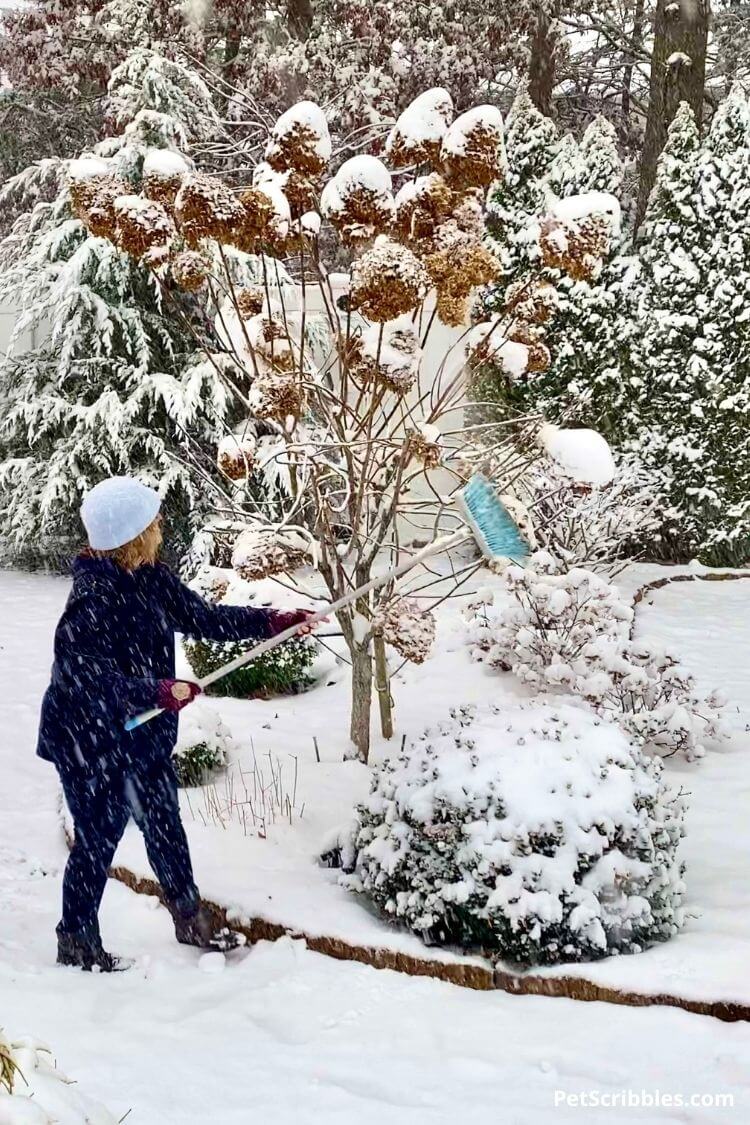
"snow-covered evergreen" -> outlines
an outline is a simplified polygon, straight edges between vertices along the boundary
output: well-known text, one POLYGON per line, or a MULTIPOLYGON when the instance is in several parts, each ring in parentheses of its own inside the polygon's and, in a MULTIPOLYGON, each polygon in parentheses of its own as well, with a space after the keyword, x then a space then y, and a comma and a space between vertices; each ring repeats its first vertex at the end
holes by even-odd
MULTIPOLYGON (((134 52, 112 75, 109 110, 118 134, 100 143, 92 154, 60 165, 60 190, 52 202, 40 202, 19 220, 0 248, 4 268, 0 276, 0 299, 19 309, 14 339, 32 333, 32 347, 12 349, 0 368, 0 516, 6 551, 56 555, 67 552, 81 535, 76 513, 82 492, 106 474, 133 473, 162 492, 184 542, 203 507, 185 459, 189 444, 212 445, 222 432, 229 409, 227 393, 212 364, 199 355, 184 316, 201 317, 196 300, 165 284, 104 237, 96 237, 77 216, 77 199, 92 187, 91 172, 121 195, 137 190, 149 168, 181 153, 187 166, 189 144, 209 132, 215 120, 207 88, 190 70, 144 50, 134 52)), ((33 167, 26 178, 39 178, 33 167)))
POLYGON ((737 86, 720 106, 701 146, 689 108, 683 105, 672 125, 641 236, 638 330, 634 338, 638 397, 638 432, 632 441, 649 465, 668 464, 672 474, 671 498, 676 514, 665 529, 672 557, 698 557, 718 565, 744 562, 750 554, 750 433, 746 424, 750 402, 750 135, 750 107, 744 91, 737 86))
POLYGON ((667 791, 660 762, 648 759, 616 726, 597 718, 584 706, 541 698, 514 706, 456 707, 400 755, 375 770, 370 797, 360 806, 353 841, 352 874, 344 877, 345 885, 367 896, 389 917, 434 942, 457 945, 523 964, 589 960, 615 953, 631 953, 676 934, 682 923, 682 870, 677 854, 684 812, 682 799, 667 791))

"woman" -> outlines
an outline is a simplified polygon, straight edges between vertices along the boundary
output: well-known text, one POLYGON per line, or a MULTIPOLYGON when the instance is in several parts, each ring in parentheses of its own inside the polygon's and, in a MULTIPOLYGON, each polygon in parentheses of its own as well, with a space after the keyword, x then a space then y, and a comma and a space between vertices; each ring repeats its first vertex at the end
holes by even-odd
POLYGON ((56 765, 75 828, 75 841, 64 873, 62 918, 58 926, 58 963, 107 973, 129 966, 103 949, 98 922, 98 912, 111 862, 131 813, 143 834, 149 861, 161 884, 179 942, 209 949, 228 949, 240 943, 238 935, 219 928, 200 904, 181 818, 171 757, 177 737, 177 713, 200 693, 198 684, 175 679, 175 633, 221 641, 263 639, 307 620, 308 613, 210 605, 188 588, 157 559, 162 541, 160 499, 155 491, 130 478, 116 477, 101 482, 85 496, 81 511, 90 546, 73 563, 73 587, 56 631, 51 682, 43 701, 37 754, 56 765), (124 729, 126 718, 158 705, 166 713, 129 733, 124 729))

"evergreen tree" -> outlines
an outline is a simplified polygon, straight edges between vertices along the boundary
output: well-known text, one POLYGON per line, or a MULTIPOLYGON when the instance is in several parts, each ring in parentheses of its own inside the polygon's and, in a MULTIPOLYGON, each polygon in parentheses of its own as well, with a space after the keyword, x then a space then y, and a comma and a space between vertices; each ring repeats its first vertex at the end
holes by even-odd
MULTIPOLYGON (((123 191, 138 191, 147 158, 158 163, 161 149, 179 164, 190 144, 210 134, 215 118, 206 86, 188 69, 141 49, 113 72, 108 111, 120 134, 101 142, 83 162, 58 162, 59 190, 52 202, 41 201, 19 219, 0 247, 4 268, 0 276, 0 299, 19 309, 14 341, 32 338, 32 347, 12 349, 0 366, 0 522, 6 555, 48 558, 67 554, 81 537, 77 511, 82 493, 104 475, 133 472, 164 495, 176 540, 185 542, 201 512, 199 496, 185 462, 189 442, 211 448, 225 428, 228 396, 212 364, 201 361, 191 334, 184 326, 184 314, 200 319, 196 299, 159 284, 155 276, 104 238, 94 237, 76 216, 71 191, 74 177, 93 164, 124 182, 123 191)), ((39 176, 39 169, 30 169, 27 180, 39 176)))
POLYGON ((522 90, 515 99, 507 117, 505 138, 507 166, 506 176, 494 187, 488 203, 488 229, 494 241, 493 247, 503 266, 503 287, 522 275, 537 254, 535 241, 529 237, 529 224, 543 211, 545 196, 542 184, 555 157, 558 144, 557 130, 552 120, 538 112, 526 90, 522 90))
POLYGON ((698 557, 717 566, 745 562, 750 555, 750 434, 746 425, 750 403, 750 229, 747 218, 750 201, 750 107, 743 91, 737 86, 717 111, 704 144, 700 146, 690 109, 684 104, 673 122, 642 232, 642 321, 636 354, 644 426, 638 443, 648 464, 668 464, 673 478, 671 497, 675 515, 667 527, 667 542, 672 558, 698 557))

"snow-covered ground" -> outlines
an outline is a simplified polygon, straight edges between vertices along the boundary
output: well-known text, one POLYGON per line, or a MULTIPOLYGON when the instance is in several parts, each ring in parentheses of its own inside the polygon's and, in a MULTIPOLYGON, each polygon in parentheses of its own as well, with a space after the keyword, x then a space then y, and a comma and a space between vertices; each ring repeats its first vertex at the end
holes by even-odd
MULTIPOLYGON (((134 1125, 190 1125, 194 1122, 391 1121, 410 1123, 579 1120, 581 1106, 554 1103, 566 1095, 638 1093, 731 1095, 734 1106, 588 1109, 593 1121, 746 1121, 750 1112, 750 1028, 666 1008, 636 1008, 484 993, 320 957, 291 940, 257 946, 219 973, 171 940, 168 916, 151 901, 112 883, 105 897, 102 925, 110 947, 139 959, 135 971, 114 978, 90 977, 53 967, 60 870, 64 860, 53 771, 33 757, 37 709, 48 671, 52 630, 68 587, 61 579, 2 573, 0 589, 0 1021, 13 1035, 29 1032, 55 1044, 63 1067, 91 1094, 134 1125)), ((293 924, 335 924, 360 941, 382 932, 378 924, 311 859, 341 809, 368 784, 363 766, 340 763, 346 705, 344 685, 331 674, 316 691, 290 700, 220 706, 247 755, 252 734, 256 757, 299 758, 297 809, 291 826, 269 825, 265 840, 247 838, 240 824, 203 826, 199 810, 186 814, 204 892, 256 911, 265 897, 267 915, 283 920, 286 909, 302 913, 293 924), (323 761, 317 765, 310 740, 317 732, 323 761), (215 858, 220 835, 232 843, 221 847, 222 867, 215 858)), ((732 959, 750 927, 747 869, 750 840, 743 811, 750 779, 739 737, 731 749, 676 769, 693 793, 686 850, 691 900, 704 913, 674 942, 648 954, 601 964, 641 963, 644 979, 652 953, 671 957, 660 969, 686 980, 698 965, 697 994, 712 959, 727 988, 746 989, 746 964, 732 959), (691 942, 700 945, 702 960, 693 959, 691 942)), ((745 621, 750 582, 678 585, 656 593, 640 622, 677 645, 705 683, 721 681, 731 696, 750 712, 750 691, 743 675, 750 653, 745 621)), ((421 668, 408 670, 409 687, 396 685, 398 729, 417 730, 448 705, 506 689, 478 669, 466 677, 450 611, 441 622, 439 655, 421 668)), ((139 844, 131 837, 122 854, 137 864, 139 844)), ((291 785, 291 758, 284 774, 291 785)))

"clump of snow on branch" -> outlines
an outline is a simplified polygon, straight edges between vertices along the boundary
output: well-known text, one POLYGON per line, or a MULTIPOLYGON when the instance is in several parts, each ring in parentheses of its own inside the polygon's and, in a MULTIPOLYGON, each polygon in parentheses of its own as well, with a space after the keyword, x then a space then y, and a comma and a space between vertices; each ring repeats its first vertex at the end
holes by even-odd
POLYGON ((538 435, 539 443, 549 455, 572 480, 582 484, 603 486, 611 483, 616 471, 615 462, 610 448, 606 440, 596 431, 589 429, 564 429, 549 423, 542 426, 538 435))
POLYGON ((585 699, 599 714, 613 719, 646 750, 666 757, 679 752, 689 760, 702 756, 708 744, 724 737, 723 700, 718 692, 706 694, 698 689, 693 677, 668 651, 629 637, 633 611, 613 586, 591 571, 576 566, 569 570, 545 551, 536 552, 525 567, 512 566, 503 571, 501 587, 485 594, 469 611, 466 636, 473 658, 494 668, 514 673, 519 679, 537 689, 572 694, 585 699))
POLYGON ((683 879, 677 849, 683 831, 684 803, 666 788, 660 761, 647 759, 623 731, 582 706, 542 697, 523 704, 455 708, 396 759, 387 761, 375 771, 370 797, 359 808, 353 839, 353 873, 343 877, 345 885, 369 898, 391 920, 402 923, 429 941, 472 949, 522 965, 590 960, 616 953, 634 953, 674 935, 682 925, 683 879))

